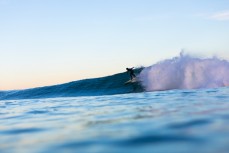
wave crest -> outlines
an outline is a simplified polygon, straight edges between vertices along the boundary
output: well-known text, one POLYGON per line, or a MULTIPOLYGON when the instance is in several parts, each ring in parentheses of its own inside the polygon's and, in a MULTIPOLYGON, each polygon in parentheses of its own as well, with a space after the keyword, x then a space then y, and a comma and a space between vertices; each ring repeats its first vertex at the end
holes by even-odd
POLYGON ((139 77, 146 91, 168 90, 173 89, 191 89, 208 88, 212 88, 229 86, 229 62, 215 57, 213 58, 208 58, 204 59, 193 57, 189 55, 185 55, 184 56, 182 52, 179 57, 174 58, 165 60, 146 68, 140 73, 139 77))

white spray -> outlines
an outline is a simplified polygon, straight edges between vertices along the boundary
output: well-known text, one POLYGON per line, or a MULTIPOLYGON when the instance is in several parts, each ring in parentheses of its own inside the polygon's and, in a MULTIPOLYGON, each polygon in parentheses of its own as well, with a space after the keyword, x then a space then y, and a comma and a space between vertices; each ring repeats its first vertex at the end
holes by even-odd
POLYGON ((172 59, 165 60, 146 68, 140 73, 139 77, 143 85, 147 91, 167 90, 174 89, 189 89, 210 88, 215 88, 220 87, 229 86, 229 63, 227 60, 223 60, 216 58, 211 58, 203 59, 192 57, 188 55, 184 55, 181 52, 181 55, 172 59))

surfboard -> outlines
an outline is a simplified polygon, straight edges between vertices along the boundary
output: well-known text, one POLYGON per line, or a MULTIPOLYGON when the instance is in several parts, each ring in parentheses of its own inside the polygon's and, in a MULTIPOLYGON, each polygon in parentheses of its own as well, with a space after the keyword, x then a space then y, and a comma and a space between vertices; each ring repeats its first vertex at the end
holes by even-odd
POLYGON ((135 78, 131 79, 133 80, 129 80, 123 84, 127 84, 137 82, 137 79, 135 78))

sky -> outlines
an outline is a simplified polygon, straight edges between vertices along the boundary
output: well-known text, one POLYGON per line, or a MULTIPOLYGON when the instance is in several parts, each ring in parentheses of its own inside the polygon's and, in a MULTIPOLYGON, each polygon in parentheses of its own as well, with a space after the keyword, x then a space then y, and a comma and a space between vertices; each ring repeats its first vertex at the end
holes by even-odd
POLYGON ((117 73, 124 72, 126 67, 149 66, 161 60, 178 56, 180 51, 183 50, 188 53, 203 56, 219 56, 220 58, 229 59, 229 0, 0 0, 0 90, 7 90, 20 89, 51 85, 63 83, 82 79, 100 77, 110 75, 117 73))

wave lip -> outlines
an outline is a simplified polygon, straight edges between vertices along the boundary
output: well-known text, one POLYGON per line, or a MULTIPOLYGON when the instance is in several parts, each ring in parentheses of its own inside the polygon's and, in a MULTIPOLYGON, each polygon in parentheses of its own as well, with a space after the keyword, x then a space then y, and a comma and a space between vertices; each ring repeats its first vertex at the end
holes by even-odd
POLYGON ((209 88, 213 88, 229 86, 229 62, 225 60, 222 60, 218 58, 209 58, 203 59, 181 54, 181 56, 170 59, 165 60, 146 68, 141 72, 139 76, 142 83, 146 91, 170 90, 173 89, 192 89, 209 88))

